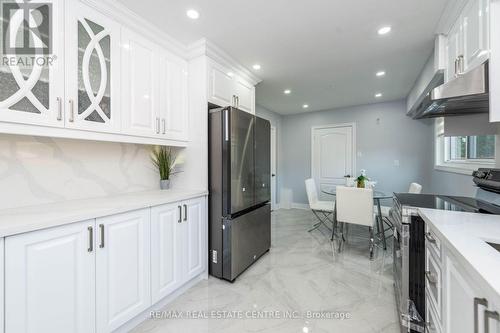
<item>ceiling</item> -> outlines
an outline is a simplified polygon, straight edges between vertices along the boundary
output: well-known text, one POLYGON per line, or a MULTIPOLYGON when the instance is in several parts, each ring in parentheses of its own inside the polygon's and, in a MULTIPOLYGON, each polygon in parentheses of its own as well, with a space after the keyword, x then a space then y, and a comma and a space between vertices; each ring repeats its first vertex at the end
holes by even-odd
POLYGON ((434 34, 439 20, 448 0, 360 0, 356 1, 334 0, 189 0, 118 0, 133 11, 144 17, 179 41, 189 44, 205 36, 263 79, 257 88, 257 104, 281 114, 290 114, 394 100, 406 97, 433 49, 434 34), (186 9, 196 9, 200 14, 199 20, 192 20, 186 17, 186 9), (392 32, 383 36, 377 35, 377 30, 384 25, 392 26, 392 32), (385 77, 376 77, 375 73, 381 70, 387 71, 385 77), (257 63, 262 66, 261 70, 253 70, 251 66, 257 63), (293 92, 288 96, 282 92, 288 88, 293 92), (302 108, 303 103, 310 105, 307 110, 302 108), (383 93, 382 97, 375 98, 375 93, 383 93))

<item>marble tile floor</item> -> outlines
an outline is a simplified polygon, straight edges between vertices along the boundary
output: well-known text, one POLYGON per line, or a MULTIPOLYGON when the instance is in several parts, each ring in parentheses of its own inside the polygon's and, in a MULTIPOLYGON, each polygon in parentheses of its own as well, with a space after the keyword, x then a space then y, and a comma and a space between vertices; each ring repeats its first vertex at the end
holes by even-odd
POLYGON ((212 277, 199 283, 161 310, 169 314, 177 313, 186 316, 187 311, 206 318, 150 319, 134 329, 133 332, 150 333, 208 333, 245 332, 280 333, 347 332, 352 333, 385 332, 399 332, 393 286, 391 249, 385 252, 378 248, 374 261, 369 260, 367 228, 350 228, 347 243, 342 253, 335 252, 327 230, 320 229, 310 233, 306 232, 314 221, 313 214, 304 210, 280 210, 272 213, 272 249, 232 284, 212 277), (229 313, 243 318, 210 319, 213 310, 219 315, 229 313), (251 316, 266 316, 266 319, 256 319, 251 316), (315 316, 308 316, 308 310, 315 316), (343 314, 346 319, 338 319, 343 314))

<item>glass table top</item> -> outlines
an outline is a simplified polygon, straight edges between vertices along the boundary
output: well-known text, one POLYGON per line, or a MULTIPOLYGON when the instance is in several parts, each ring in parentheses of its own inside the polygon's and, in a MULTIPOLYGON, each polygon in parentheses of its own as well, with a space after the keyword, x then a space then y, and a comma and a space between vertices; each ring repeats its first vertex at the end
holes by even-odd
MULTIPOLYGON (((374 195, 374 199, 389 199, 393 197, 393 195, 391 192, 387 192, 378 190, 374 190, 373 197, 374 195)), ((322 193, 335 196, 336 194, 336 186, 332 186, 330 187, 325 187, 322 189, 322 193)))

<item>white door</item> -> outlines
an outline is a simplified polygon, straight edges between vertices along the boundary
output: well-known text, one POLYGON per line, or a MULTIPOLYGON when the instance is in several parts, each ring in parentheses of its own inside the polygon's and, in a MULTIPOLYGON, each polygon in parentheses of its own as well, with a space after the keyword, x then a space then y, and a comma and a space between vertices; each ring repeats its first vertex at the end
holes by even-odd
MULTIPOLYGON (((476 283, 462 273, 464 271, 461 267, 457 265, 455 261, 447 255, 445 258, 446 271, 444 284, 445 300, 445 307, 444 311, 445 317, 445 322, 444 326, 447 333, 466 332, 476 332, 474 329, 474 298, 487 298, 487 295, 483 295, 479 290, 474 287, 476 283)), ((478 333, 484 333, 484 311, 488 308, 483 305, 478 304, 478 333)))
POLYGON ((356 172, 355 165, 356 154, 355 153, 355 124, 344 124, 342 125, 335 125, 318 127, 312 128, 312 176, 315 180, 320 195, 323 189, 330 188, 335 185, 341 185, 345 184, 345 175, 354 176, 356 172))
POLYGON ((251 84, 239 77, 236 77, 235 82, 235 94, 237 98, 237 107, 241 110, 254 114, 255 112, 254 106, 255 104, 255 87, 251 84))
POLYGON ((471 0, 467 5, 463 13, 463 25, 465 70, 477 66, 486 60, 489 55, 489 39, 488 35, 489 29, 489 0, 471 0))
MULTIPOLYGON (((0 121, 60 127, 64 127, 64 116, 63 112, 64 102, 64 0, 34 0, 25 5, 31 6, 29 11, 19 10, 11 10, 9 27, 13 36, 17 36, 17 42, 24 40, 19 36, 23 31, 24 12, 28 12, 31 18, 35 21, 35 17, 49 18, 49 5, 52 5, 52 36, 48 35, 48 40, 41 39, 36 36, 45 36, 49 34, 44 32, 43 24, 40 29, 31 27, 30 35, 33 39, 35 47, 31 54, 16 56, 15 50, 4 55, 8 60, 13 59, 8 65, 3 61, 0 65, 0 121), (18 65, 20 61, 26 62, 26 58, 31 61, 31 57, 35 57, 36 61, 30 66, 18 65), (44 49, 50 44, 49 39, 52 44, 52 49, 50 55, 44 55, 44 49), (32 8, 39 3, 40 7, 32 8)), ((12 47, 25 47, 13 42, 12 47)))
POLYGON ((188 140, 188 65, 186 61, 169 53, 164 52, 162 56, 160 84, 160 88, 161 92, 160 96, 161 102, 160 112, 161 122, 161 133, 165 138, 173 140, 184 141, 188 140))
POLYGON ((154 304, 177 289, 181 283, 182 275, 182 265, 186 263, 183 259, 182 245, 185 244, 181 238, 182 232, 182 203, 175 203, 161 206, 153 207, 151 211, 151 255, 152 287, 152 303, 154 304))
POLYGON ((209 102, 210 102, 221 107, 232 106, 235 104, 233 99, 235 94, 234 91, 234 73, 227 69, 213 62, 209 62, 209 102))
POLYGON ((449 81, 455 78, 455 62, 460 55, 462 55, 463 46, 463 42, 462 25, 459 19, 449 32, 447 39, 447 58, 446 77, 446 81, 449 81))
POLYGON ((121 113, 120 106, 120 75, 121 71, 120 60, 120 25, 79 1, 66 1, 68 8, 66 37, 66 95, 67 99, 66 106, 66 126, 70 128, 112 133, 120 131, 120 117, 121 113))
POLYGON ((82 333, 95 332, 95 246, 90 233, 94 231, 94 220, 28 233, 15 236, 7 237, 5 241, 5 262, 6 266, 5 275, 5 333, 32 332, 45 332, 58 333, 77 332, 82 333))
POLYGON ((161 124, 159 112, 159 47, 155 44, 147 40, 144 36, 135 33, 123 27, 122 32, 122 86, 122 133, 150 137, 159 137, 161 124))
POLYGON ((185 259, 186 265, 186 282, 204 271, 208 260, 208 251, 206 241, 206 225, 205 198, 196 198, 183 203, 183 216, 182 220, 184 225, 185 230, 186 248, 185 252, 187 256, 185 259))
POLYGON ((277 188, 277 136, 276 127, 271 126, 271 150, 270 148, 271 155, 271 206, 272 210, 276 209, 277 199, 276 200, 277 188))
POLYGON ((150 209, 144 209, 112 216, 97 219, 96 223, 98 231, 96 255, 96 288, 97 300, 96 307, 97 333, 111 332, 131 319, 146 309, 151 305, 150 272, 150 209))

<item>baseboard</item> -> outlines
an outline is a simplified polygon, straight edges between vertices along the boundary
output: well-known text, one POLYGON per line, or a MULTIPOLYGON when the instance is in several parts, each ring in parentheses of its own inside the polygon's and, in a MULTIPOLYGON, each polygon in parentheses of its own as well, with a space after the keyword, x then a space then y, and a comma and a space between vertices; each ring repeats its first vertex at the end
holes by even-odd
POLYGON ((310 210, 310 208, 308 204, 296 203, 292 203, 291 206, 292 210, 293 209, 310 210))
POLYGON ((154 311, 160 310, 181 295, 198 283, 203 280, 208 279, 208 272, 204 272, 199 275, 191 280, 174 292, 168 296, 153 305, 149 308, 138 315, 114 331, 114 333, 124 333, 129 332, 136 327, 145 321, 151 318, 151 312, 154 311))

